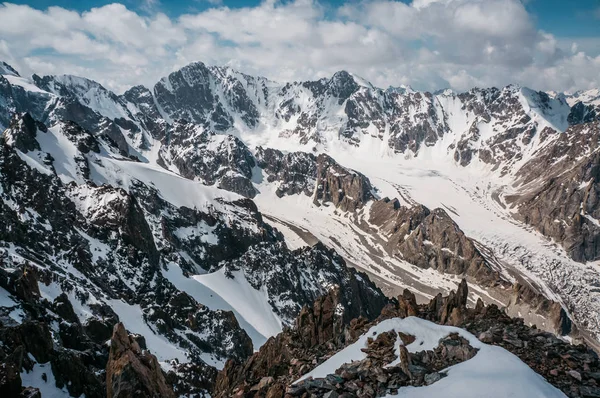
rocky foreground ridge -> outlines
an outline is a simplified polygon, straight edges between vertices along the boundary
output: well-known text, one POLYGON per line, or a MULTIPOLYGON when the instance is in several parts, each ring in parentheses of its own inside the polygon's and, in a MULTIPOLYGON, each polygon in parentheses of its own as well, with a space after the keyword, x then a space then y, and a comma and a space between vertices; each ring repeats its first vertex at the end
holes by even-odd
MULTIPOLYGON (((418 305, 413 294, 408 290, 385 306, 377 318, 370 321, 363 316, 349 320, 340 309, 340 289, 334 289, 302 309, 293 326, 267 341, 260 349, 245 360, 230 359, 220 373, 200 365, 172 363, 171 369, 165 372, 141 335, 128 333, 122 323, 116 323, 110 333, 110 344, 96 344, 92 349, 78 355, 72 350, 57 349, 48 326, 42 322, 27 322, 17 327, 1 327, 2 355, 0 370, 0 394, 9 397, 43 397, 39 389, 28 387, 21 377, 31 372, 59 387, 69 387, 70 396, 115 397, 164 397, 187 396, 291 398, 296 397, 381 397, 396 394, 400 388, 430 386, 448 376, 447 368, 474 358, 480 350, 458 333, 447 333, 433 349, 409 352, 405 347, 422 337, 391 330, 368 338, 363 349, 364 359, 344 364, 326 377, 299 379, 352 343, 372 327, 391 320, 406 319, 423 319, 442 325, 458 326, 477 336, 482 343, 505 348, 569 397, 597 398, 600 393, 600 362, 596 353, 583 345, 573 345, 551 334, 523 324, 522 319, 509 317, 495 305, 486 306, 479 300, 474 308, 466 307, 468 292, 467 282, 463 280, 456 291, 445 297, 439 295, 426 304, 418 305), (40 372, 39 368, 45 362, 52 371, 40 372), (57 379, 48 379, 50 374, 57 379)), ((56 307, 67 314, 72 311, 67 302, 56 307)), ((26 277, 19 285, 27 290, 26 277)))
POLYGON ((438 346, 432 350, 410 353, 403 347, 415 341, 417 336, 391 332, 381 333, 375 338, 369 338, 362 351, 367 355, 365 359, 342 365, 339 369, 323 378, 297 380, 353 342, 373 326, 393 318, 419 317, 440 324, 461 327, 477 336, 481 342, 502 347, 517 356, 526 364, 569 397, 597 397, 600 393, 600 363, 596 353, 583 345, 573 345, 551 334, 524 324, 522 319, 509 317, 495 305, 486 306, 479 300, 474 308, 466 308, 468 291, 467 283, 463 280, 457 290, 446 297, 437 296, 427 304, 418 305, 413 294, 407 290, 385 307, 379 317, 371 322, 359 317, 346 324, 334 313, 338 294, 335 290, 315 302, 313 306, 304 308, 293 327, 271 339, 245 362, 230 360, 217 377, 214 394, 218 397, 365 397, 382 397, 394 394, 404 386, 418 387, 432 384, 447 376, 444 369, 475 357, 478 350, 457 334, 451 334, 440 340, 438 346), (399 358, 395 352, 396 340, 401 341, 399 358))

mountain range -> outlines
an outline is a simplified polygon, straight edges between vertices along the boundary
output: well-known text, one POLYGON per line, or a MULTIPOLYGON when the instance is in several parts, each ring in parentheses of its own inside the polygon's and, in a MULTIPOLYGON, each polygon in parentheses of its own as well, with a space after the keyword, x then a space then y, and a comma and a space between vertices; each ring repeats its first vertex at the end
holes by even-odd
MULTIPOLYGON (((315 81, 281 83, 197 62, 172 73, 150 88, 136 86, 119 95, 91 80, 69 75, 23 77, 6 63, 0 64, 0 217, 0 339, 4 344, 0 360, 14 364, 24 386, 37 387, 43 395, 104 396, 107 389, 117 397, 120 354, 139 357, 146 346, 155 358, 138 360, 153 372, 167 372, 157 388, 172 384, 176 394, 228 396, 246 375, 231 363, 253 369, 277 339, 304 339, 288 332, 307 323, 301 315, 308 309, 317 334, 310 345, 303 340, 303 356, 323 343, 321 332, 352 324, 356 335, 343 341, 358 340, 389 306, 397 306, 406 288, 414 293, 414 315, 455 326, 491 319, 492 306, 565 340, 597 347, 600 340, 600 222, 599 191, 600 89, 571 94, 542 92, 516 86, 430 93, 404 87, 381 89, 346 71, 315 81), (431 315, 464 278, 470 289, 457 306, 460 316, 431 315), (335 290, 330 316, 341 324, 323 322, 323 302, 335 290)), ((488 350, 464 333, 460 344, 483 353, 488 350)), ((394 333, 422 331, 429 326, 394 324, 394 333)), ((452 366, 446 355, 435 359, 452 366)), ((312 369, 298 367, 298 377, 312 369)), ((339 340, 332 347, 346 350, 339 340)))

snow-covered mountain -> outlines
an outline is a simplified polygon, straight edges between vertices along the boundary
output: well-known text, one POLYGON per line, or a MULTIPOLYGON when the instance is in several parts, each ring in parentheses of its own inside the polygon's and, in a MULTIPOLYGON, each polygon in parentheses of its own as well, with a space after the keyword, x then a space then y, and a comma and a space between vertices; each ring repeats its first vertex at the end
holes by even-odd
POLYGON ((53 376, 72 395, 97 396, 103 374, 96 364, 103 362, 112 325, 120 320, 129 331, 141 334, 164 369, 171 369, 181 391, 203 394, 212 389, 210 382, 189 377, 192 370, 222 368, 227 358, 243 361, 268 339, 294 323, 302 308, 337 286, 341 291, 338 310, 346 323, 360 315, 372 321, 390 299, 408 286, 422 302, 448 292, 465 276, 471 285, 470 303, 482 299, 545 329, 596 344, 600 335, 600 271, 600 215, 597 208, 597 156, 600 104, 597 90, 572 94, 543 93, 516 86, 431 94, 406 87, 380 89, 344 70, 322 80, 281 84, 225 68, 193 63, 161 79, 152 89, 136 85, 120 96, 89 79, 66 75, 25 78, 4 62, 0 67, 0 126, 3 130, 0 158, 0 245, 2 324, 15 330, 43 324, 36 337, 56 345, 35 357, 34 370, 50 360, 53 376), (74 369, 60 367, 57 357, 96 371, 96 381, 65 379, 74 369), (87 349, 96 353, 84 361, 81 356, 87 349))

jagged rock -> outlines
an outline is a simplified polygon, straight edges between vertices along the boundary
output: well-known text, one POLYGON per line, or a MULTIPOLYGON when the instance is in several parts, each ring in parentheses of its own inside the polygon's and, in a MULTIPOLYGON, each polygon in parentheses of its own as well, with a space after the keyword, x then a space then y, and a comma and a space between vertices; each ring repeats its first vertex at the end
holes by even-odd
POLYGON ((417 315, 418 308, 415 295, 407 289, 404 290, 401 296, 398 296, 398 316, 402 318, 413 316, 417 315))
POLYGON ((107 398, 144 396, 151 397, 175 397, 173 390, 165 381, 165 377, 155 356, 147 352, 142 352, 137 343, 127 333, 122 323, 118 323, 114 329, 111 341, 110 354, 106 370, 107 398))
POLYGON ((536 292, 533 288, 525 284, 516 283, 513 287, 513 291, 509 301, 506 307, 512 307, 521 308, 521 306, 533 309, 536 313, 544 315, 550 321, 552 330, 561 335, 569 335, 573 329, 573 324, 567 313, 562 306, 558 303, 548 299, 540 293, 536 292))
POLYGON ((279 185, 276 192, 277 196, 290 195, 302 193, 313 196, 313 202, 317 205, 330 203, 343 211, 354 211, 362 207, 373 198, 371 183, 366 176, 342 166, 329 156, 325 154, 315 155, 302 152, 294 152, 285 154, 280 151, 262 147, 257 150, 256 157, 259 165, 268 175, 267 180, 271 182, 278 181, 279 185))
MULTIPOLYGON (((367 354, 364 360, 345 364, 333 374, 321 379, 310 379, 291 385, 299 376, 307 373, 341 347, 352 342, 337 342, 334 336, 326 345, 316 339, 311 326, 300 329, 288 329, 268 342, 244 364, 236 364, 230 361, 219 375, 215 392, 217 397, 239 395, 249 391, 265 391, 265 377, 273 377, 274 385, 282 384, 276 391, 276 397, 290 396, 324 396, 332 390, 340 396, 383 396, 395 393, 399 387, 408 385, 417 386, 430 385, 445 377, 444 369, 473 358, 477 352, 466 339, 454 333, 442 339, 434 350, 409 353, 404 346, 411 343, 409 337, 392 333, 380 333, 377 338, 369 339, 363 351, 367 354), (390 368, 385 365, 395 359, 394 342, 398 337, 406 341, 400 347, 400 362, 397 368, 390 368)), ((447 297, 437 296, 430 303, 416 306, 416 316, 423 317, 439 322, 457 309, 463 315, 455 320, 473 333, 490 335, 489 344, 497 344, 512 352, 570 397, 595 396, 596 382, 592 376, 600 366, 597 355, 582 346, 572 346, 548 333, 526 326, 522 320, 510 318, 495 305, 466 308, 468 289, 466 281, 462 281, 457 290, 447 297), (580 375, 580 380, 570 375, 580 375), (583 369, 589 369, 587 374, 583 369)), ((363 334, 374 324, 354 321, 354 325, 361 328, 363 334)), ((390 311, 375 322, 393 315, 390 311)), ((409 291, 402 295, 410 298, 409 291)), ((329 305, 316 308, 328 309, 329 305)))
POLYGON ((215 396, 222 397, 231 395, 233 391, 243 386, 253 386, 259 383, 263 377, 297 377, 314 367, 313 361, 320 353, 329 351, 333 347, 341 347, 345 344, 346 329, 349 325, 344 320, 343 313, 336 310, 339 303, 339 289, 334 289, 325 296, 318 298, 311 307, 305 306, 295 321, 295 327, 269 339, 258 351, 242 364, 229 360, 222 371, 218 375, 215 388, 215 396))
POLYGON ((367 177, 357 172, 348 169, 341 166, 326 154, 321 154, 317 157, 316 184, 313 201, 317 205, 328 202, 332 202, 334 206, 339 208, 344 211, 354 211, 360 208, 369 200, 373 198, 372 189, 370 182, 367 177))
MULTIPOLYGON (((106 397, 106 391, 103 380, 96 374, 90 371, 88 366, 92 359, 88 357, 92 354, 80 354, 67 350, 61 350, 54 354, 51 363, 52 369, 56 382, 58 388, 66 388, 72 396, 80 396, 84 393, 86 397, 95 398, 106 397)), ((105 362, 106 357, 102 358, 105 362)))
POLYGON ((73 323, 79 323, 79 320, 67 295, 63 291, 54 301, 53 306, 53 310, 60 316, 67 321, 73 323))
POLYGON ((39 130, 46 131, 46 127, 41 123, 37 121, 28 113, 24 113, 23 115, 17 115, 12 120, 7 134, 3 134, 2 138, 7 145, 13 146, 25 153, 31 151, 40 150, 40 146, 36 139, 37 131, 39 130))
POLYGON ((311 305, 318 298, 326 294, 334 286, 338 287, 337 297, 338 309, 346 322, 361 316, 372 319, 378 316, 387 300, 381 291, 362 273, 348 267, 340 255, 319 242, 313 246, 290 251, 284 243, 260 244, 251 248, 239 258, 224 265, 232 277, 236 271, 241 271, 248 282, 257 290, 266 289, 271 297, 285 297, 285 305, 281 304, 272 309, 286 325, 291 326, 304 305, 311 305), (301 284, 303 289, 297 289, 301 284))
POLYGON ((476 247, 471 239, 466 236, 442 208, 431 211, 424 206, 420 205, 409 207, 401 206, 397 199, 384 198, 373 203, 369 215, 369 222, 379 227, 379 232, 386 237, 385 249, 392 255, 399 255, 405 260, 420 267, 436 269, 440 272, 461 275, 468 275, 484 285, 508 285, 488 263, 476 247))
POLYGON ((169 144, 164 146, 160 152, 160 160, 165 166, 172 165, 176 167, 182 176, 191 179, 199 180, 208 185, 216 185, 220 188, 235 192, 250 199, 256 195, 256 191, 251 181, 253 168, 256 164, 254 158, 247 147, 236 137, 229 135, 216 134, 199 126, 183 121, 178 121, 166 131, 165 142, 169 144))
POLYGON ((407 346, 413 343, 416 339, 416 337, 412 335, 403 333, 404 332, 399 332, 398 335, 404 346, 407 346))
POLYGON ((317 166, 316 156, 310 153, 302 152, 290 152, 285 154, 281 151, 275 149, 269 148, 258 147, 255 154, 258 166, 266 172, 268 182, 279 182, 276 192, 277 197, 282 197, 285 195, 305 194, 307 197, 313 195, 316 186, 317 166))
POLYGON ((339 290, 335 289, 331 293, 316 300, 312 308, 306 307, 303 308, 297 318, 295 326, 301 336, 302 341, 306 347, 311 347, 323 344, 335 338, 342 336, 343 321, 340 314, 336 314, 337 307, 339 302, 339 290))
POLYGON ((53 348, 53 343, 49 328, 45 323, 34 321, 26 321, 19 325, 10 327, 0 328, 0 341, 11 347, 24 346, 27 352, 30 352, 39 363, 44 363, 50 361, 53 348))

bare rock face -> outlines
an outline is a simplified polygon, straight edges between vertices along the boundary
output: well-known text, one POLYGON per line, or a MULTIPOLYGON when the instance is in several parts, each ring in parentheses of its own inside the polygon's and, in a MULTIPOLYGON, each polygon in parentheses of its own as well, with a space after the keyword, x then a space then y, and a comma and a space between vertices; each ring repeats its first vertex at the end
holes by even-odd
POLYGON ((416 316, 418 312, 418 308, 415 295, 409 290, 405 289, 402 294, 403 295, 398 296, 398 316, 403 318, 411 316, 416 316))
POLYGON ((384 199, 374 202, 371 208, 369 222, 380 227, 379 231, 387 238, 386 248, 389 253, 400 256, 406 261, 423 268, 433 268, 442 273, 447 273, 459 275, 468 275, 484 285, 507 284, 500 276, 488 263, 473 243, 443 209, 435 209, 431 211, 423 205, 418 205, 410 207, 401 206, 397 199, 384 199))
POLYGON ((558 303, 550 300, 541 294, 533 290, 530 286, 518 283, 513 286, 513 292, 507 307, 516 306, 523 304, 528 307, 533 309, 536 313, 544 315, 551 323, 550 328, 560 335, 569 335, 572 331, 574 327, 570 318, 562 306, 558 303))
POLYGON ((283 325, 292 326, 303 307, 312 305, 319 297, 327 295, 334 285, 338 291, 336 299, 339 306, 338 310, 345 321, 361 316, 371 319, 376 318, 388 300, 384 295, 366 275, 346 266, 344 259, 333 250, 319 242, 311 247, 300 248, 293 251, 289 250, 284 243, 255 245, 238 259, 226 263, 225 268, 228 275, 235 278, 236 272, 242 272, 248 283, 256 289, 266 292, 272 303, 279 303, 272 306, 272 310, 281 320, 283 325))
POLYGON ((25 113, 20 117, 14 117, 11 121, 7 134, 3 135, 4 140, 8 145, 12 145, 23 152, 26 152, 40 149, 39 143, 35 139, 38 129, 45 129, 45 126, 33 119, 29 113, 25 113))
POLYGON ((255 165, 254 158, 244 143, 234 136, 215 133, 200 126, 183 121, 178 121, 166 130, 166 134, 163 140, 164 144, 160 151, 160 160, 165 166, 174 165, 182 176, 237 193, 245 197, 251 198, 256 195, 256 191, 251 182, 252 174, 252 169, 255 165))
POLYGON ((267 182, 279 181, 279 185, 276 191, 278 197, 303 193, 307 196, 311 196, 314 191, 317 172, 316 156, 310 153, 304 152, 296 152, 284 153, 276 149, 259 147, 255 155, 257 160, 258 166, 264 170, 267 175, 267 182))
POLYGON ((587 123, 600 119, 600 105, 586 104, 580 101, 571 107, 571 111, 568 117, 568 121, 570 125, 574 125, 578 124, 587 123))
POLYGON ((369 180, 363 175, 359 173, 343 167, 326 154, 320 154, 317 159, 317 172, 316 189, 314 195, 314 202, 316 205, 327 202, 331 202, 336 207, 344 211, 354 211, 361 207, 369 200, 373 198, 371 185, 369 180))
POLYGON ((117 323, 114 328, 111 344, 110 355, 106 370, 107 398, 140 397, 156 397, 175 398, 174 390, 165 382, 165 377, 155 356, 146 351, 142 351, 137 343, 127 332, 122 323, 117 323))
POLYGON ((594 261, 600 258, 600 160, 600 156, 596 151, 600 138, 600 123, 594 122, 572 126, 522 167, 519 172, 520 193, 506 197, 507 202, 518 209, 519 218, 526 223, 532 225, 543 234, 561 243, 569 255, 576 261, 594 261))
POLYGON ((299 152, 284 154, 280 151, 267 148, 258 148, 256 156, 258 165, 267 173, 267 181, 272 182, 276 181, 280 183, 276 193, 279 197, 302 193, 308 196, 312 194, 315 205, 322 205, 330 203, 341 210, 351 212, 363 207, 366 202, 374 198, 371 184, 368 178, 360 173, 342 166, 329 156, 325 154, 315 155, 309 153, 299 152))
POLYGON ((331 294, 318 298, 315 302, 312 309, 305 306, 297 317, 295 328, 300 332, 301 340, 305 346, 311 347, 323 344, 335 338, 342 338, 344 327, 341 314, 336 312, 339 301, 339 290, 335 289, 331 294))

